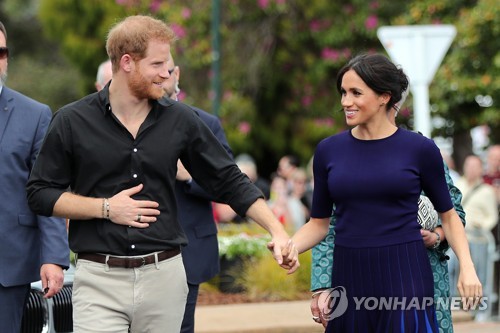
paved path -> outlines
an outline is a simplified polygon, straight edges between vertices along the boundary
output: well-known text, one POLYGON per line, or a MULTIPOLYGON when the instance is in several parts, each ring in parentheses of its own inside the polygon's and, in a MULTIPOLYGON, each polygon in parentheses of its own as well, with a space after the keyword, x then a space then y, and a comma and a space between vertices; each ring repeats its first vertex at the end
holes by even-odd
MULTIPOLYGON (((196 333, 312 333, 323 333, 322 327, 312 321, 309 311, 309 301, 295 301, 289 302, 250 303, 244 304, 198 306, 196 312, 196 333)), ((470 320, 470 316, 466 313, 462 312, 453 313, 455 333, 500 333, 500 322, 493 322, 477 323, 470 320)))

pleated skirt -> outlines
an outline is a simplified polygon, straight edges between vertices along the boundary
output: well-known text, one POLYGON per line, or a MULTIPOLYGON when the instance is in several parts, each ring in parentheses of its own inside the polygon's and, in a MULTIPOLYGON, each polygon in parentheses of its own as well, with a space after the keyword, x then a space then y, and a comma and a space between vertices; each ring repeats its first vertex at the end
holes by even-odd
POLYGON ((433 295, 433 275, 423 240, 389 246, 365 248, 349 248, 335 245, 332 286, 335 298, 329 305, 331 309, 329 323, 325 332, 387 333, 403 333, 438 332, 438 328, 433 295))

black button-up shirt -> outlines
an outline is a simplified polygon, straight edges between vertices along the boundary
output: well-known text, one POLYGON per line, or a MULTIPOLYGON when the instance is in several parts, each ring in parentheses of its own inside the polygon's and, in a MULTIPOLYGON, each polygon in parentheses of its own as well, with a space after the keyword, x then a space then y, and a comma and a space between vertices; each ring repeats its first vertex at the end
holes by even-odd
POLYGON ((63 107, 54 116, 35 164, 27 186, 30 207, 38 214, 48 216, 52 214, 54 206, 60 195, 70 188, 72 192, 83 196, 103 198, 111 197, 121 191, 142 183, 144 187, 142 191, 132 197, 139 200, 152 200, 159 203, 160 216, 146 229, 132 228, 103 219, 81 220, 71 220, 69 226, 69 245, 74 252, 95 252, 119 255, 138 255, 185 245, 187 240, 177 219, 177 205, 174 192, 177 163, 179 158, 195 180, 218 201, 227 203, 239 214, 245 214, 250 205, 263 195, 239 169, 209 129, 192 109, 186 105, 165 99, 152 102, 152 109, 141 126, 135 139, 113 114, 110 106, 108 85, 105 89, 63 107))

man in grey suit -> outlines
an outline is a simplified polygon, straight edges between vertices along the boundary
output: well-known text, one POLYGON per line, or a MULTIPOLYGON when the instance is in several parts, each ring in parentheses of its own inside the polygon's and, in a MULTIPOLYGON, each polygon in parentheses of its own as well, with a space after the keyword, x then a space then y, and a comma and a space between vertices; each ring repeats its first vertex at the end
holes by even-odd
POLYGON ((50 108, 19 93, 5 86, 7 71, 9 51, 6 44, 7 34, 4 26, 0 21, 0 189, 0 322, 2 326, 2 332, 16 333, 20 331, 24 305, 30 290, 30 283, 41 279, 46 298, 54 296, 63 286, 63 270, 69 266, 69 251, 66 228, 64 219, 37 216, 28 208, 26 189, 27 180, 52 115, 50 108))

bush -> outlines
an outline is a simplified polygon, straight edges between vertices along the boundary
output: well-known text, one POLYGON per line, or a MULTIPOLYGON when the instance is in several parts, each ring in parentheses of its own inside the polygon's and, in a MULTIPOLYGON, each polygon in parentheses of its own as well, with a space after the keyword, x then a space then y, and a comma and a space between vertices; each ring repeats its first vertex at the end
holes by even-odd
POLYGON ((265 301, 290 300, 301 299, 303 295, 309 291, 310 286, 311 254, 309 251, 300 255, 299 258, 301 265, 299 269, 294 274, 288 275, 285 269, 278 266, 272 255, 267 255, 257 259, 247 260, 239 282, 244 288, 248 294, 249 298, 256 301, 265 301))

